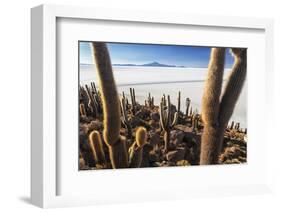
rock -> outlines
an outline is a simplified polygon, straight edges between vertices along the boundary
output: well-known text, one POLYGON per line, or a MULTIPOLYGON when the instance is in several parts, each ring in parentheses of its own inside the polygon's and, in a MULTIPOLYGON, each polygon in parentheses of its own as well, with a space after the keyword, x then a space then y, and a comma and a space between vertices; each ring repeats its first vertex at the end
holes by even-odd
POLYGON ((139 127, 137 126, 142 126, 146 127, 148 126, 145 122, 145 121, 136 116, 131 116, 128 118, 130 123, 131 123, 132 128, 139 127))
POLYGON ((154 129, 159 127, 159 123, 153 120, 149 120, 148 123, 153 129, 154 127, 154 129))
POLYGON ((161 162, 156 162, 152 164, 156 167, 166 167, 173 166, 177 165, 173 162, 163 161, 161 162))
POLYGON ((161 141, 160 135, 156 133, 153 133, 151 130, 149 133, 150 137, 149 144, 153 146, 160 143, 161 141))
POLYGON ((178 144, 182 143, 183 139, 185 135, 185 133, 183 131, 179 130, 172 130, 171 133, 170 139, 173 144, 176 145, 180 145, 178 144))
POLYGON ((179 160, 181 161, 177 161, 176 164, 178 166, 190 166, 190 163, 186 160, 179 160))
POLYGON ((173 151, 169 151, 166 155, 167 160, 170 161, 177 162, 175 161, 183 160, 185 156, 186 150, 187 149, 182 148, 178 148, 178 149, 173 151))
POLYGON ((158 112, 152 112, 150 115, 151 119, 154 121, 159 122, 160 118, 160 116, 158 112))
POLYGON ((97 120, 94 120, 92 121, 88 124, 83 124, 82 127, 83 131, 87 134, 88 134, 92 131, 94 130, 101 131, 103 128, 103 123, 101 121, 97 120))

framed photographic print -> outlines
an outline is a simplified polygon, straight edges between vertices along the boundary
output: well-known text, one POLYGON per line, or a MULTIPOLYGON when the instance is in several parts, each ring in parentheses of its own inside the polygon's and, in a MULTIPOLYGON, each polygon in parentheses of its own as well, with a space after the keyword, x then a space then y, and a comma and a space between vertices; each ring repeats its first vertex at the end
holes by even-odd
POLYGON ((263 193, 270 191, 268 163, 268 154, 265 150, 269 145, 267 127, 259 125, 260 122, 269 123, 271 118, 266 116, 265 108, 273 102, 268 92, 273 85, 269 83, 272 76, 272 21, 267 19, 205 16, 197 16, 185 14, 166 14, 135 11, 125 11, 91 8, 44 5, 32 9, 32 148, 32 180, 31 197, 34 204, 43 207, 86 205, 104 203, 131 202, 185 198, 203 196, 263 193))

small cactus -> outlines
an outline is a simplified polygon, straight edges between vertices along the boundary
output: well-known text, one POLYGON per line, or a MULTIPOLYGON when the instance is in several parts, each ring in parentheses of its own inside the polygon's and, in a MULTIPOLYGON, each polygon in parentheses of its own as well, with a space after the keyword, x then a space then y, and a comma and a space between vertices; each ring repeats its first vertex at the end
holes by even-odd
POLYGON ((80 116, 82 117, 86 117, 87 116, 84 104, 82 102, 79 106, 80 116))
POLYGON ((102 165, 106 165, 106 160, 103 148, 103 146, 100 134, 98 131, 94 130, 89 135, 89 145, 94 157, 96 164, 102 165))
POLYGON ((169 95, 167 96, 168 102, 168 106, 165 105, 166 101, 165 102, 165 97, 164 95, 160 104, 159 112, 160 116, 160 124, 162 128, 164 131, 164 139, 165 145, 164 150, 165 154, 168 150, 170 139, 170 134, 171 128, 173 128, 176 123, 177 125, 178 117, 178 112, 175 112, 174 117, 172 122, 171 104, 170 101, 170 97, 169 95))
POLYGON ((123 96, 121 99, 121 108, 122 114, 121 118, 122 122, 125 126, 127 130, 127 134, 129 139, 133 138, 132 137, 132 127, 127 115, 127 112, 126 99, 124 95, 123 96))
POLYGON ((145 128, 143 127, 139 127, 136 132, 136 140, 132 145, 129 150, 129 164, 131 168, 139 168, 142 162, 143 148, 147 141, 147 132, 145 128))

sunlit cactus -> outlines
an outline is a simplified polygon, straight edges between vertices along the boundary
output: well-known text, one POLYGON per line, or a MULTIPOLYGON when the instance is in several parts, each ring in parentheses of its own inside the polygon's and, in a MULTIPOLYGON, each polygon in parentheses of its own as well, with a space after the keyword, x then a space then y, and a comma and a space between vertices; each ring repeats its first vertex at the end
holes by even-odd
POLYGON ((147 140, 147 132, 145 128, 143 127, 139 127, 136 131, 136 140, 130 148, 129 151, 129 164, 131 168, 136 168, 140 167, 141 163, 142 163, 143 147, 146 144, 147 140))
POLYGON ((165 144, 164 151, 166 153, 168 151, 170 139, 170 134, 171 128, 172 128, 177 124, 178 118, 178 112, 175 112, 172 121, 172 115, 171 108, 170 97, 168 94, 167 99, 168 105, 164 105, 166 104, 166 99, 164 95, 161 101, 159 110, 160 118, 160 124, 161 126, 164 131, 164 140, 165 144))
POLYGON ((225 57, 225 48, 212 48, 210 60, 208 68, 208 74, 204 90, 202 102, 202 117, 204 125, 204 129, 201 141, 200 165, 211 164, 217 164, 219 155, 221 151, 225 129, 232 114, 245 80, 246 76, 246 49, 232 49, 235 60, 225 89, 221 98, 221 93, 223 80, 223 76, 225 57))
POLYGON ((121 115, 121 119, 123 124, 126 128, 127 129, 127 133, 128 139, 131 139, 132 137, 132 128, 131 123, 128 118, 127 113, 127 107, 125 95, 123 93, 123 95, 120 102, 121 106, 121 110, 122 114, 121 115))
POLYGON ((101 95, 104 116, 103 119, 104 127, 103 136, 104 140, 109 147, 109 151, 111 163, 113 168, 124 168, 128 167, 128 157, 126 145, 126 140, 120 136, 121 120, 120 121, 121 113, 118 94, 114 78, 113 73, 110 57, 106 44, 101 42, 92 42, 92 47, 99 79, 99 84, 101 95))
POLYGON ((104 165, 106 164, 106 160, 103 148, 102 140, 99 132, 94 130, 89 135, 89 142, 90 148, 93 154, 96 164, 104 165))
POLYGON ((79 106, 80 116, 82 117, 86 117, 87 116, 84 104, 82 102, 79 106))

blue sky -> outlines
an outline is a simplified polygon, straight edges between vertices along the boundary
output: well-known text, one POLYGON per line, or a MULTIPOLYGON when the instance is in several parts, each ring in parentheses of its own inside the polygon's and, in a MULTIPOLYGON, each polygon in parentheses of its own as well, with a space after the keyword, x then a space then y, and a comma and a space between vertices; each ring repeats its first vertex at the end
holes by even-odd
MULTIPOLYGON (((137 44, 115 43, 107 43, 110 54, 111 60, 113 64, 143 64, 152 62, 156 61, 162 64, 166 64, 179 66, 194 67, 207 67, 208 65, 210 53, 210 47, 181 46, 177 45, 166 45, 144 44, 137 44)), ((87 64, 93 64, 93 59, 91 55, 90 42, 80 42, 80 63, 87 64)), ((233 58, 227 50, 226 61, 226 67, 231 67, 233 62, 233 58)))

